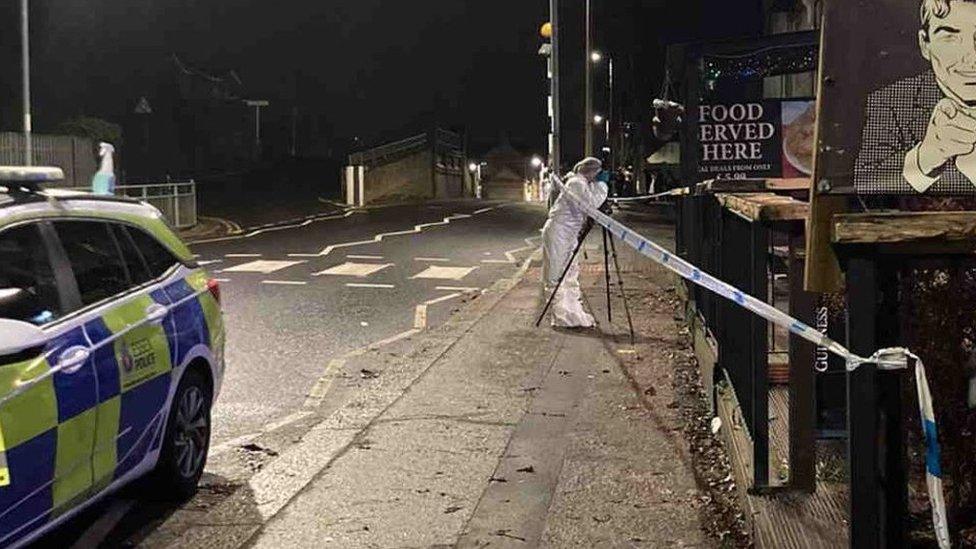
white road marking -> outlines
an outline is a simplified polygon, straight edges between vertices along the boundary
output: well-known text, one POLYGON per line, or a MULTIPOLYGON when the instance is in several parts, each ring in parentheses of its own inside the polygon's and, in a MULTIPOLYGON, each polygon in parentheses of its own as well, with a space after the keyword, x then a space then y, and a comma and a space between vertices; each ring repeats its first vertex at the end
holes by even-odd
MULTIPOLYGON (((448 225, 451 221, 470 218, 478 213, 482 213, 495 208, 490 208, 473 214, 454 214, 445 218, 441 221, 415 225, 413 229, 404 230, 378 234, 371 240, 360 241, 330 245, 324 248, 317 254, 289 254, 290 257, 318 257, 327 256, 337 249, 370 244, 381 242, 388 237, 415 234, 421 233, 424 229, 437 226, 448 225)), ((353 212, 347 212, 348 215, 353 212)))
POLYGON ((323 400, 331 386, 334 378, 348 361, 345 357, 341 357, 330 360, 322 374, 307 395, 304 405, 307 408, 315 408, 319 406, 323 400))
POLYGON ((264 280, 261 284, 273 285, 296 286, 303 286, 309 284, 305 281, 299 281, 277 280, 264 280))
POLYGON ((320 406, 335 377, 350 358, 362 355, 371 350, 375 350, 387 345, 420 333, 419 329, 411 329, 349 352, 337 358, 330 360, 323 374, 317 381, 308 395, 304 403, 304 408, 316 408, 320 406))
POLYGON ((381 284, 359 283, 347 283, 346 286, 352 288, 373 288, 390 289, 394 289, 396 285, 390 284, 381 284))
POLYGON ((290 267, 303 263, 305 261, 280 261, 259 260, 239 265, 224 270, 221 272, 251 272, 255 273, 268 274, 290 267))
POLYGON ((413 261, 424 262, 450 262, 450 259, 446 258, 430 257, 416 257, 413 261))
POLYGON ((420 330, 426 329, 427 325, 427 314, 428 306, 459 297, 463 294, 460 293, 454 293, 429 300, 416 306, 415 313, 414 328, 420 330))
POLYGON ((214 278, 216 279, 212 279, 216 282, 223 283, 227 283, 231 282, 231 279, 221 278, 214 278))
POLYGON ((512 264, 516 262, 514 261, 510 261, 506 259, 505 260, 497 259, 484 259, 480 261, 482 262, 480 263, 490 264, 512 264))
POLYGON ((313 276, 321 276, 325 275, 336 276, 352 276, 362 278, 370 276, 393 265, 392 263, 378 264, 347 262, 313 274, 313 276))
POLYGON ((222 260, 202 260, 197 262, 199 266, 205 266, 214 264, 221 263, 224 261, 222 260))
POLYGON ((514 254, 519 252, 536 249, 539 246, 533 242, 540 241, 542 236, 537 236, 524 239, 527 245, 522 247, 511 250, 504 252, 504 254, 508 260, 512 263, 517 263, 517 260, 514 254))
POLYGON ((423 304, 420 304, 416 306, 415 312, 414 327, 416 329, 425 329, 427 324, 427 305, 423 304))
POLYGON ((211 446, 209 454, 212 457, 222 454, 237 447, 248 443, 261 435, 291 424, 312 415, 312 412, 306 411, 301 411, 289 415, 275 422, 270 423, 266 425, 259 431, 228 440, 216 445, 211 446))
POLYGON ((381 260, 385 258, 383 256, 367 255, 347 255, 346 258, 349 259, 355 259, 376 260, 381 260))
POLYGON ((440 291, 473 292, 480 291, 480 288, 472 287, 466 287, 444 286, 437 286, 434 290, 440 291))
MULTIPOLYGON (((272 227, 257 229, 244 234, 238 234, 222 237, 192 241, 191 244, 199 244, 219 242, 250 238, 264 233, 285 230, 307 226, 315 222, 345 218, 358 213, 364 213, 358 210, 349 210, 339 214, 332 214, 321 216, 313 216, 303 220, 272 227)), ((241 229, 239 232, 244 233, 241 229)))
POLYGON ((453 267, 431 266, 410 278, 415 279, 432 279, 459 280, 465 277, 479 267, 453 267))
POLYGON ((488 208, 483 208, 475 211, 474 210, 473 215, 477 215, 483 213, 496 209, 496 207, 486 207, 488 208))
POLYGON ((227 258, 255 258, 262 257, 262 254, 245 254, 241 253, 243 254, 225 254, 224 257, 227 258))

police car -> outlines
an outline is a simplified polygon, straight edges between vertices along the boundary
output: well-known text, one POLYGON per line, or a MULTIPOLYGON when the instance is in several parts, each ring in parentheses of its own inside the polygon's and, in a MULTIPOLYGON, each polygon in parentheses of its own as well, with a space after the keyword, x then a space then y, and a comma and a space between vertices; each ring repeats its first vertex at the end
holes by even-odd
POLYGON ((0 167, 0 547, 24 545, 119 487, 149 473, 156 488, 177 499, 192 495, 205 465, 210 439, 210 408, 222 380, 224 333, 218 284, 196 265, 190 252, 153 206, 131 200, 38 188, 37 183, 62 178, 60 169, 0 167))

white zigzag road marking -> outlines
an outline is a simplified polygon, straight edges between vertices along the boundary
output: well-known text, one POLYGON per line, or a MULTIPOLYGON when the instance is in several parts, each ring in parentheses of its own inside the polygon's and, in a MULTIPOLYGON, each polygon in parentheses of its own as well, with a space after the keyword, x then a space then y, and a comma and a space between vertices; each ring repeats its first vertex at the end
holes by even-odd
POLYGON ((535 249, 537 244, 532 243, 537 240, 541 240, 541 236, 525 238, 524 241, 528 245, 526 246, 507 251, 502 254, 505 256, 508 262, 514 264, 518 262, 514 254, 520 252, 535 249))
POLYGON ((370 244, 381 242, 387 237, 400 236, 420 233, 426 228, 447 225, 452 221, 470 218, 474 215, 495 209, 496 208, 486 208, 472 213, 474 214, 454 214, 445 218, 441 221, 416 225, 411 229, 378 234, 371 240, 360 241, 330 245, 317 254, 289 254, 290 257, 322 257, 330 254, 337 249, 370 244))
MULTIPOLYGON (((359 210, 350 210, 336 215, 330 215, 310 218, 299 223, 291 223, 283 225, 258 229, 252 231, 245 234, 237 234, 224 237, 192 241, 191 244, 202 244, 222 242, 250 238, 264 233, 304 227, 316 222, 346 218, 358 213, 364 213, 359 210)), ((317 257, 317 255, 312 256, 317 257)))

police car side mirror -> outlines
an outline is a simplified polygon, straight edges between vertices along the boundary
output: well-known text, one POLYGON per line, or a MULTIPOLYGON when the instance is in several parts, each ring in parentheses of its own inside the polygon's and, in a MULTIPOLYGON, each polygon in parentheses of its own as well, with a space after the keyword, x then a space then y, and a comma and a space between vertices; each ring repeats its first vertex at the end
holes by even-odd
POLYGON ((47 342, 47 336, 40 328, 25 322, 7 319, 0 319, 0 364, 23 360, 36 357, 41 355, 47 342))

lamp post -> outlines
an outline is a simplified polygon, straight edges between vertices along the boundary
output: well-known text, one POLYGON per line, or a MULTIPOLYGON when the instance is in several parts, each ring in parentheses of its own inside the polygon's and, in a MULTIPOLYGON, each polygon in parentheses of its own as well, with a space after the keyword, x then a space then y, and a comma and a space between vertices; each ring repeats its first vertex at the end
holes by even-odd
POLYGON ((591 0, 586 0, 585 7, 585 69, 584 73, 585 85, 585 112, 584 117, 585 125, 585 156, 593 156, 593 131, 589 121, 593 116, 592 64, 591 62, 593 54, 592 45, 591 6, 591 0))
POLYGON ((478 200, 482 198, 482 168, 488 164, 485 162, 471 162, 468 167, 469 170, 475 178, 475 196, 478 200))
POLYGON ((609 118, 605 118, 602 114, 595 114, 592 121, 594 126, 603 126, 607 146, 609 149, 609 140, 610 122, 609 118))
POLYGON ((30 79, 29 30, 29 0, 21 0, 22 57, 23 101, 23 131, 25 139, 24 152, 24 163, 28 166, 32 166, 32 131, 31 112, 30 79))
MULTIPOLYGON (((606 125, 606 145, 613 149, 611 138, 611 130, 614 114, 614 67, 612 55, 607 55, 608 85, 608 113, 606 125)), ((594 64, 600 63, 603 59, 603 54, 598 51, 592 51, 590 58, 594 64)))
POLYGON ((531 159, 530 164, 533 169, 532 179, 534 180, 534 186, 530 188, 530 192, 527 192, 526 201, 540 200, 542 196, 542 170, 544 166, 544 161, 540 156, 534 155, 531 159))
POLYGON ((560 65, 559 61, 560 49, 559 0, 550 0, 550 20, 551 26, 550 30, 551 52, 550 56, 551 64, 551 81, 552 121, 551 125, 552 141, 550 164, 558 174, 561 163, 561 152, 560 91, 560 65))

